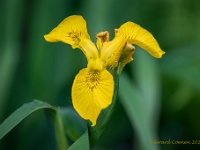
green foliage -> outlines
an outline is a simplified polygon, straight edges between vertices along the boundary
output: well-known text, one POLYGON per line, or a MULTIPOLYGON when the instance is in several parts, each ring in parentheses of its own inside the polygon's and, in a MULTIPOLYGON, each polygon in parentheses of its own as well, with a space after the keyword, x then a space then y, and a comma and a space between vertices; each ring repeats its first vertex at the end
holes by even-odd
POLYGON ((129 82, 132 80, 126 75, 122 75, 120 85, 120 94, 119 94, 121 101, 130 120, 134 128, 138 138, 138 141, 142 144, 139 146, 143 149, 149 149, 155 150, 159 148, 159 147, 160 146, 151 144, 151 140, 158 139, 157 135, 155 134, 157 129, 156 128, 157 125, 160 100, 160 86, 158 78, 159 80, 159 75, 156 66, 155 62, 152 57, 141 51, 137 57, 136 56, 137 62, 137 64, 132 65, 134 69, 130 70, 135 73, 136 82, 132 81, 133 82, 129 82))
POLYGON ((85 131, 85 132, 73 145, 68 148, 68 150, 75 150, 79 149, 88 150, 90 149, 89 141, 88 130, 85 131))
POLYGON ((200 22, 200 8, 199 10, 200 1, 196 0, 162 0, 143 1, 137 0, 132 1, 114 0, 109 1, 105 0, 100 1, 62 0, 58 1, 54 0, 33 1, 19 0, 9 0, 1 2, 0 9, 1 10, 0 17, 1 21, 0 26, 1 33, 0 40, 0 135, 2 139, 0 141, 0 149, 30 150, 37 149, 50 150, 59 149, 56 144, 66 147, 72 145, 71 149, 85 146, 88 150, 89 144, 90 132, 86 130, 86 122, 79 117, 71 106, 71 86, 74 78, 80 69, 86 66, 86 61, 83 55, 80 51, 62 43, 46 43, 42 36, 48 32, 67 16, 75 14, 83 15, 87 22, 88 30, 93 41, 95 41, 94 35, 101 31, 108 30, 113 37, 112 31, 123 23, 130 20, 139 24, 151 32, 158 41, 161 47, 166 53, 162 59, 157 60, 153 58, 140 48, 136 47, 136 51, 133 56, 134 60, 131 64, 127 65, 119 79, 119 95, 114 110, 104 131, 91 149, 154 149, 171 150, 187 148, 191 150, 190 145, 155 145, 150 143, 155 140, 198 140, 200 136, 200 121, 198 115, 200 112, 200 82, 199 77, 200 71, 200 47, 199 43, 200 39, 200 30, 199 26, 200 22), (45 116, 36 110, 45 108, 45 116), (34 99, 41 99, 43 102, 36 101, 30 102, 34 99), (18 125, 17 125, 25 116, 29 116, 18 125), (19 115, 13 116, 12 112, 19 115), (19 112, 23 109, 23 113, 19 112))
POLYGON ((34 100, 33 102, 27 103, 23 105, 11 114, 0 126, 0 140, 18 124, 32 113, 40 109, 48 109, 52 111, 53 113, 52 117, 54 121, 53 121, 57 143, 58 149, 61 150, 65 149, 67 146, 67 145, 64 133, 62 121, 59 116, 56 108, 46 103, 40 101, 34 100))
POLYGON ((32 103, 25 104, 15 111, 1 124, 0 129, 0 139, 4 138, 2 137, 4 136, 11 130, 19 123, 25 118, 29 115, 35 111, 39 109, 43 109, 46 108, 50 109, 54 111, 56 110, 55 108, 46 103, 45 103, 38 101, 34 100, 36 101, 30 102, 32 103))

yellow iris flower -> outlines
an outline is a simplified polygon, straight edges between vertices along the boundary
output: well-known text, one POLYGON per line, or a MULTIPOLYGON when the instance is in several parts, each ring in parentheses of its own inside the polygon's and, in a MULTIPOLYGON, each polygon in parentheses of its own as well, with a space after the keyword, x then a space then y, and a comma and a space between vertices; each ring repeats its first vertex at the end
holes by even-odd
POLYGON ((112 99, 114 91, 114 81, 113 76, 111 72, 118 70, 118 72, 121 72, 124 66, 128 63, 133 60, 131 55, 134 53, 135 47, 131 44, 136 44, 148 52, 153 56, 160 59, 165 52, 161 50, 157 42, 150 32, 144 29, 138 25, 132 22, 127 22, 120 27, 121 28, 115 30, 115 36, 113 40, 109 42, 109 33, 106 31, 100 33, 96 35, 97 40, 96 45, 90 41, 90 37, 87 31, 86 22, 82 16, 74 15, 64 19, 63 21, 48 34, 44 36, 45 40, 49 42, 58 42, 60 41, 71 45, 73 49, 78 48, 82 50, 88 61, 87 68, 82 69, 76 76, 73 83, 72 90, 72 102, 75 109, 79 114, 83 118, 92 122, 92 126, 95 126, 98 117, 102 109, 106 108, 112 103, 112 99))

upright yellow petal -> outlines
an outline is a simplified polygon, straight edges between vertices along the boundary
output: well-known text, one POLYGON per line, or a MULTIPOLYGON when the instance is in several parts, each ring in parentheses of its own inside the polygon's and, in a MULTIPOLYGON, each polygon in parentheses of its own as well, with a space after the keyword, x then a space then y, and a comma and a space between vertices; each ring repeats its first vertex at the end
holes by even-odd
POLYGON ((132 22, 127 22, 121 26, 116 34, 116 37, 124 37, 127 41, 128 42, 132 44, 135 44, 139 46, 148 52, 153 56, 157 58, 161 58, 162 56, 165 52, 161 50, 159 45, 158 44, 156 40, 151 33, 146 30, 137 24, 136 24, 132 22))
POLYGON ((102 49, 101 52, 100 58, 103 63, 104 61, 104 67, 108 67, 113 66, 111 67, 116 67, 118 64, 119 59, 123 51, 123 49, 125 45, 125 39, 123 38, 116 38, 111 41, 105 44, 102 49))
POLYGON ((96 47, 92 41, 87 39, 82 39, 79 44, 80 45, 80 49, 82 50, 86 57, 88 61, 91 59, 95 59, 99 58, 99 56, 98 51, 96 47))
POLYGON ((79 72, 75 78, 72 88, 72 102, 75 109, 79 114, 81 117, 92 122, 92 126, 95 126, 96 124, 97 119, 102 109, 106 108, 107 107, 111 104, 114 90, 114 83, 112 75, 105 69, 100 71, 92 71, 87 68, 84 68, 79 72))
POLYGON ((58 26, 53 29, 50 33, 45 35, 44 37, 46 41, 51 42, 58 42, 60 41, 71 45, 73 49, 74 48, 78 48, 82 50, 88 59, 92 58, 94 59, 98 57, 98 52, 94 44, 91 42, 90 37, 87 31, 86 22, 83 18, 82 16, 74 15, 64 19, 58 26))

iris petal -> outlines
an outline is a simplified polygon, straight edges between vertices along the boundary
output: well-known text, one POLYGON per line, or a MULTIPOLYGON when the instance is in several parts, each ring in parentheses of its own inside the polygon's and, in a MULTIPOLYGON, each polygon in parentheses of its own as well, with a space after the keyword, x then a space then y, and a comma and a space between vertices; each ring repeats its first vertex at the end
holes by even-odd
POLYGON ((103 63, 104 61, 104 67, 108 67, 111 66, 116 67, 118 64, 119 59, 123 51, 124 45, 125 47, 125 42, 124 38, 116 38, 111 41, 107 43, 103 46, 102 51, 100 58, 103 63))
POLYGON ((137 24, 136 24, 132 22, 128 22, 122 25, 121 26, 116 34, 116 37, 124 37, 127 41, 128 42, 132 44, 135 44, 139 46, 148 52, 153 56, 157 58, 161 58, 162 56, 165 52, 161 50, 159 45, 158 44, 156 40, 151 33, 146 30, 137 24))
POLYGON ((98 56, 98 52, 94 44, 91 42, 90 37, 87 31, 86 22, 83 18, 82 16, 74 15, 64 19, 58 26, 53 29, 50 33, 45 35, 44 37, 46 41, 51 42, 58 42, 60 41, 71 45, 73 49, 74 48, 78 48, 82 50, 88 59, 93 58, 97 58, 98 56))
POLYGON ((84 68, 79 72, 75 78, 72 88, 72 102, 75 109, 79 114, 81 117, 92 122, 92 126, 95 126, 96 124, 97 119, 102 109, 106 108, 107 107, 111 104, 114 88, 114 83, 112 75, 105 69, 100 71, 92 71, 87 68, 84 68))
POLYGON ((47 41, 52 42, 56 42, 60 41, 71 45, 74 48, 79 48, 79 43, 82 38, 90 39, 90 37, 87 31, 86 25, 86 21, 80 16, 73 15, 73 16, 68 17, 66 18, 56 27, 48 34, 44 36, 47 41))

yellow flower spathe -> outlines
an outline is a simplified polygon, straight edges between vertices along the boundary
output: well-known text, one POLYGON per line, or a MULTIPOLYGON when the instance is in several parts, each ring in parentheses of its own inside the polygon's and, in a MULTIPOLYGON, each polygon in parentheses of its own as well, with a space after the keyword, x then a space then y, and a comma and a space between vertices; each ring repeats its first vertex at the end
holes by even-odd
POLYGON ((128 63, 133 60, 131 55, 134 53, 135 47, 131 44, 136 44, 147 51, 153 56, 160 59, 165 52, 161 50, 157 42, 153 36, 149 32, 138 25, 132 22, 128 22, 124 24, 118 29, 115 30, 115 38, 111 41, 109 41, 109 33, 106 31, 100 33, 96 35, 97 40, 96 47, 94 43, 90 40, 90 37, 87 31, 86 22, 82 16, 75 15, 66 18, 55 28, 48 34, 43 37, 49 42, 58 42, 60 41, 69 44, 74 48, 78 48, 82 50, 86 57, 88 62, 87 68, 85 68, 79 71, 74 80, 72 87, 72 102, 75 109, 79 114, 83 118, 92 122, 92 126, 96 126, 97 119, 102 109, 106 108, 112 103, 112 99, 114 91, 114 81, 113 76, 110 71, 112 70, 116 71, 119 66, 120 73, 124 66, 128 63))

